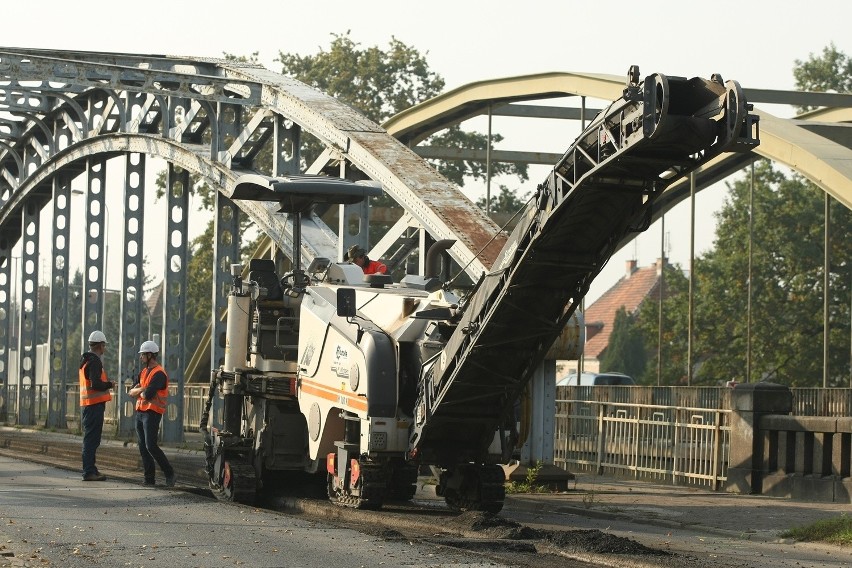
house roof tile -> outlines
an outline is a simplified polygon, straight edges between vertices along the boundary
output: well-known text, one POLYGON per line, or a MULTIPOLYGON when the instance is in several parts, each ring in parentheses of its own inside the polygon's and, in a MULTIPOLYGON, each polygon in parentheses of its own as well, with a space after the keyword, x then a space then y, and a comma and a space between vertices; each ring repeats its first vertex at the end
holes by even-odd
POLYGON ((635 269, 628 275, 624 276, 611 288, 587 308, 584 314, 585 321, 601 327, 600 331, 586 341, 584 351, 585 357, 598 359, 608 345, 616 313, 623 306, 629 313, 633 313, 645 299, 657 293, 659 278, 657 265, 649 267, 635 269))

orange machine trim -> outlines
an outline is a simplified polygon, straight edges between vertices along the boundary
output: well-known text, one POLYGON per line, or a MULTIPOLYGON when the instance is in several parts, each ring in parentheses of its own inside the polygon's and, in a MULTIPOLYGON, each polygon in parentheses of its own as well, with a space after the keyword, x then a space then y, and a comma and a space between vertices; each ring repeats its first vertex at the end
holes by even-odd
POLYGON ((349 408, 366 412, 367 410, 367 399, 356 394, 338 389, 316 382, 302 379, 300 389, 306 393, 328 400, 349 408))

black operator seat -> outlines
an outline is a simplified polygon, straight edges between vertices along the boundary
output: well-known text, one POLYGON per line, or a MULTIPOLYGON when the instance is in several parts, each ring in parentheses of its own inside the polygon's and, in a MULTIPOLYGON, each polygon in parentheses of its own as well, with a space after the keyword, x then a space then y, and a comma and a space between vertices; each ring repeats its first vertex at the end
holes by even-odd
POLYGON ((283 294, 275 268, 275 263, 270 259, 251 259, 249 266, 249 273, 248 277, 250 281, 255 281, 261 287, 267 290, 266 300, 271 301, 282 300, 283 294))

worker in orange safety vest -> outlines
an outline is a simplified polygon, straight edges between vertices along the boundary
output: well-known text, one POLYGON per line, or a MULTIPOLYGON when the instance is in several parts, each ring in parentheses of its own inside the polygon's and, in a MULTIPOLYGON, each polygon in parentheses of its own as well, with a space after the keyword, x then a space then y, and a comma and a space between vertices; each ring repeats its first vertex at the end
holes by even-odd
POLYGON ((108 378, 103 366, 102 358, 106 347, 106 337, 102 331, 96 330, 91 333, 88 340, 90 350, 82 354, 78 373, 81 414, 81 427, 83 432, 82 451, 83 481, 102 481, 107 478, 99 472, 96 463, 96 452, 101 442, 106 402, 112 399, 110 391, 114 385, 108 378))
POLYGON ((154 341, 144 341, 140 347, 139 354, 143 367, 139 376, 139 380, 128 392, 129 396, 136 399, 136 428, 138 445, 143 464, 144 478, 144 486, 154 486, 156 474, 155 463, 159 465, 165 477, 165 485, 172 488, 176 481, 175 471, 158 443, 159 429, 163 414, 166 412, 169 380, 165 371, 158 361, 159 348, 154 341))

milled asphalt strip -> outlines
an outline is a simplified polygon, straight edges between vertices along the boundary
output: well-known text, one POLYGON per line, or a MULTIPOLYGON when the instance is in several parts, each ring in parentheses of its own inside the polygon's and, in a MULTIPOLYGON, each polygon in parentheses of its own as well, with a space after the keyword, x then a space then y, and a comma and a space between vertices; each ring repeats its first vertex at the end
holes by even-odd
MULTIPOLYGON (((364 524, 365 516, 372 513, 338 506, 328 502, 314 501, 295 498, 286 498, 280 501, 282 512, 309 515, 349 524, 364 524)), ((623 555, 609 555, 587 552, 578 553, 562 550, 545 543, 533 543, 537 552, 553 554, 599 566, 610 568, 661 568, 661 559, 673 560, 674 556, 655 556, 653 561, 632 559, 623 555)), ((478 540, 495 540, 483 538, 482 532, 455 529, 445 532, 446 527, 400 516, 394 516, 392 527, 400 527, 415 531, 419 534, 433 534, 432 538, 420 536, 416 539, 438 545, 452 546, 452 536, 478 540), (445 535, 449 540, 442 540, 445 535)))
POLYGON ((664 528, 682 529, 711 534, 728 538, 765 542, 789 542, 784 539, 762 537, 757 533, 747 533, 684 521, 675 521, 650 517, 642 517, 632 514, 566 505, 560 505, 556 507, 550 507, 544 504, 526 500, 521 497, 511 499, 513 504, 519 504, 518 508, 525 513, 552 513, 567 514, 584 517, 607 520, 619 520, 627 522, 657 526, 664 528))

